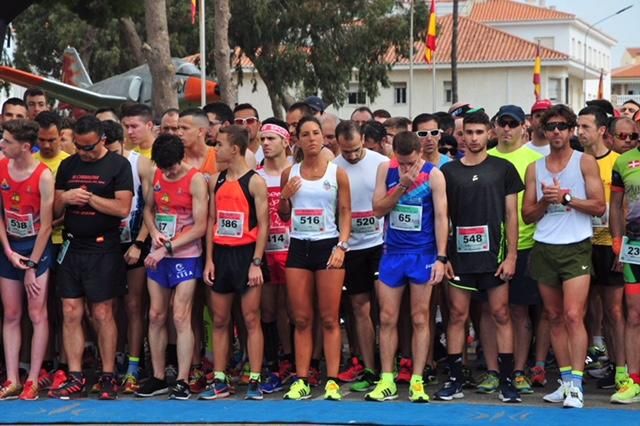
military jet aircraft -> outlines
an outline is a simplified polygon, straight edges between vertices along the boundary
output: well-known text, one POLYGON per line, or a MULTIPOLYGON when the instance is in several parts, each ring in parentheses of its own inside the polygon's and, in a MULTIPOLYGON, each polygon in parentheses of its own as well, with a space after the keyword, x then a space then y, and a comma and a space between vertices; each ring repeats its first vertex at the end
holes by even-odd
MULTIPOLYGON (((6 66, 0 66, 0 79, 25 87, 37 87, 43 89, 47 93, 65 103, 88 110, 93 110, 104 107, 118 108, 122 104, 126 102, 135 102, 151 104, 152 80, 148 65, 143 65, 93 84, 75 48, 68 47, 64 53, 62 82, 6 66)), ((200 104, 201 88, 200 70, 193 64, 182 59, 173 58, 172 61, 176 70, 175 83, 179 102, 182 107, 189 104, 196 106, 200 104)), ((206 98, 207 103, 219 100, 219 89, 216 81, 206 80, 206 98)))

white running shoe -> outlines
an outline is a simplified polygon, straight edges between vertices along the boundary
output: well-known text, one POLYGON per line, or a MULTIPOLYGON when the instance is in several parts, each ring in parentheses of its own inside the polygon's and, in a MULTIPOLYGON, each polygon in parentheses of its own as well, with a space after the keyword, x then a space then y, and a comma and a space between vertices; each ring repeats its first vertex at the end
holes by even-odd
POLYGON ((553 392, 544 396, 543 399, 544 401, 552 403, 562 403, 565 401, 567 392, 569 387, 569 384, 562 381, 563 380, 558 380, 558 382, 561 385, 553 392))
POLYGON ((566 408, 582 408, 584 404, 583 397, 583 393, 576 385, 570 384, 566 391, 567 395, 562 405, 566 408))

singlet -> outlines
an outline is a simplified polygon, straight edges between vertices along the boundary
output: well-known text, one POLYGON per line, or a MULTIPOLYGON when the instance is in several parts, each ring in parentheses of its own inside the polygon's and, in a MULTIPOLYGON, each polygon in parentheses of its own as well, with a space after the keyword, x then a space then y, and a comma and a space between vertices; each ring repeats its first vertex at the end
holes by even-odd
POLYGON ((300 188, 290 199, 292 207, 291 214, 291 238, 314 241, 339 237, 336 221, 336 215, 338 196, 337 172, 338 168, 333 162, 328 162, 324 176, 316 180, 305 180, 300 173, 301 162, 291 166, 289 179, 299 175, 302 183, 300 188))
POLYGON ((534 145, 532 141, 530 141, 525 144, 525 146, 539 153, 544 156, 548 156, 550 153, 550 147, 548 144, 543 146, 540 146, 534 145))
MULTIPOLYGON (((543 217, 537 222, 534 240, 538 242, 549 244, 569 244, 582 241, 592 236, 591 216, 564 205, 558 203, 549 205, 543 217)), ((559 180, 561 189, 580 199, 586 199, 586 186, 581 167, 582 152, 574 151, 569 161, 563 170, 556 174, 551 173, 546 167, 546 157, 535 162, 537 200, 542 199, 542 183, 552 186, 554 176, 559 180)))
POLYGON ((439 169, 440 168, 444 165, 452 161, 450 157, 449 157, 445 154, 440 154, 439 159, 439 163, 440 164, 436 165, 439 169))
POLYGON ((620 192, 624 192, 625 200, 627 205, 626 224, 640 225, 640 149, 636 148, 628 151, 619 156, 615 162, 612 175, 611 191, 620 192))
POLYGON ((277 175, 273 176, 266 173, 264 167, 259 167, 256 172, 265 180, 268 191, 268 206, 270 222, 269 234, 266 249, 266 253, 284 252, 288 252, 289 244, 289 233, 291 221, 284 222, 279 218, 278 210, 280 201, 281 191, 280 182, 281 176, 277 175))
MULTIPOLYGON (((55 179, 56 174, 61 162, 70 155, 64 151, 60 150, 58 154, 53 158, 49 159, 49 158, 42 157, 40 152, 38 152, 33 155, 35 159, 40 161, 48 166, 55 179)), ((63 240, 62 233, 63 225, 59 225, 52 230, 51 240, 53 244, 62 244, 63 240)))
POLYGON ((152 147, 148 148, 142 148, 138 145, 134 147, 133 151, 138 153, 143 156, 151 160, 151 155, 152 147))
POLYGON ((144 205, 144 196, 142 192, 142 186, 140 178, 138 165, 141 154, 134 151, 130 151, 128 159, 131 166, 133 179, 133 194, 130 213, 127 217, 121 221, 120 228, 120 242, 124 244, 132 242, 137 236, 142 225, 144 205))
POLYGON ((217 154, 215 148, 208 147, 205 161, 200 169, 200 173, 201 172, 205 178, 208 183, 210 178, 217 173, 217 154))
MULTIPOLYGON (((544 157, 543 155, 538 152, 528 148, 527 146, 522 146, 513 152, 505 153, 501 152, 496 148, 489 150, 488 154, 496 157, 505 159, 514 165, 522 181, 524 182, 527 168, 530 164, 544 157)), ((524 197, 524 191, 518 192, 518 229, 519 235, 518 246, 518 250, 523 250, 532 248, 534 244, 533 237, 536 225, 534 224, 526 224, 523 219, 522 214, 522 208, 524 197)))
POLYGON ((4 212, 4 218, 7 234, 10 239, 18 239, 32 237, 36 236, 40 228, 40 213, 41 201, 39 185, 41 174, 49 168, 43 163, 39 162, 30 176, 21 181, 16 181, 11 178, 9 171, 9 158, 3 158, 0 162, 0 190, 4 212))
POLYGON ((375 189, 377 169, 380 163, 390 161, 387 157, 365 148, 363 158, 355 164, 346 161, 341 154, 333 162, 345 170, 349 178, 351 193, 352 224, 349 245, 351 250, 362 250, 383 244, 384 219, 377 219, 373 213, 373 196, 375 189))
MULTIPOLYGON (((178 234, 194 224, 193 212, 192 195, 190 190, 192 179, 199 173, 196 168, 192 168, 182 178, 174 182, 168 181, 160 170, 156 170, 153 183, 154 200, 156 209, 155 220, 157 229, 170 239, 174 238, 178 234)), ((202 251, 202 243, 200 237, 192 242, 175 250, 172 258, 189 258, 201 256, 202 251)))
MULTIPOLYGON (((434 226, 434 210, 430 180, 430 173, 435 166, 431 163, 425 162, 414 184, 401 198, 385 219, 384 246, 386 253, 427 253, 435 255, 437 250, 434 226)), ((399 166, 396 159, 391 159, 385 182, 388 192, 392 191, 400 183, 399 166)))
POLYGON ((604 187, 606 207, 605 214, 599 217, 592 217, 593 234, 592 241, 593 245, 603 245, 610 246, 612 243, 611 234, 609 228, 609 219, 610 193, 612 185, 612 176, 614 165, 619 155, 610 149, 607 153, 600 157, 596 158, 599 167, 600 175, 604 187))
POLYGON ((255 201, 249 190, 249 184, 252 177, 256 172, 251 169, 235 181, 227 181, 227 170, 220 172, 214 190, 216 217, 216 223, 214 228, 213 239, 214 244, 235 247, 256 243, 258 232, 255 201))

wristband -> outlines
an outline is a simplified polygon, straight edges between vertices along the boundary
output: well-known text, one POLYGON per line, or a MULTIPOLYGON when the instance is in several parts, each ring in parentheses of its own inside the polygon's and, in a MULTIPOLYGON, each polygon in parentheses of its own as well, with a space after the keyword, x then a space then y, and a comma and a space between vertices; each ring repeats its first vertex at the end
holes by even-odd
POLYGON ((614 237, 612 240, 612 249, 615 255, 619 257, 620 253, 622 245, 622 238, 620 237, 614 237))
POLYGON ((173 249, 171 241, 167 241, 163 244, 165 248, 170 256, 173 256, 173 249))
POLYGON ((141 250, 143 249, 144 245, 144 241, 136 240, 135 239, 132 243, 135 247, 141 250))
POLYGON ((403 184, 399 184, 398 187, 404 192, 408 191, 409 187, 403 184))

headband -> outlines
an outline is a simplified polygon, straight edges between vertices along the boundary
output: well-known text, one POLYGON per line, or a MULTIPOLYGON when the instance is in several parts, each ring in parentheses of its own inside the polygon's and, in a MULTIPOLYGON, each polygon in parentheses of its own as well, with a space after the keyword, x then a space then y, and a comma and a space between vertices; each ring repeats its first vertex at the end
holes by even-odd
POLYGON ((287 141, 289 141, 290 137, 290 135, 289 131, 278 125, 269 123, 268 124, 264 124, 261 128, 261 132, 269 132, 274 133, 280 136, 286 140, 287 141))

